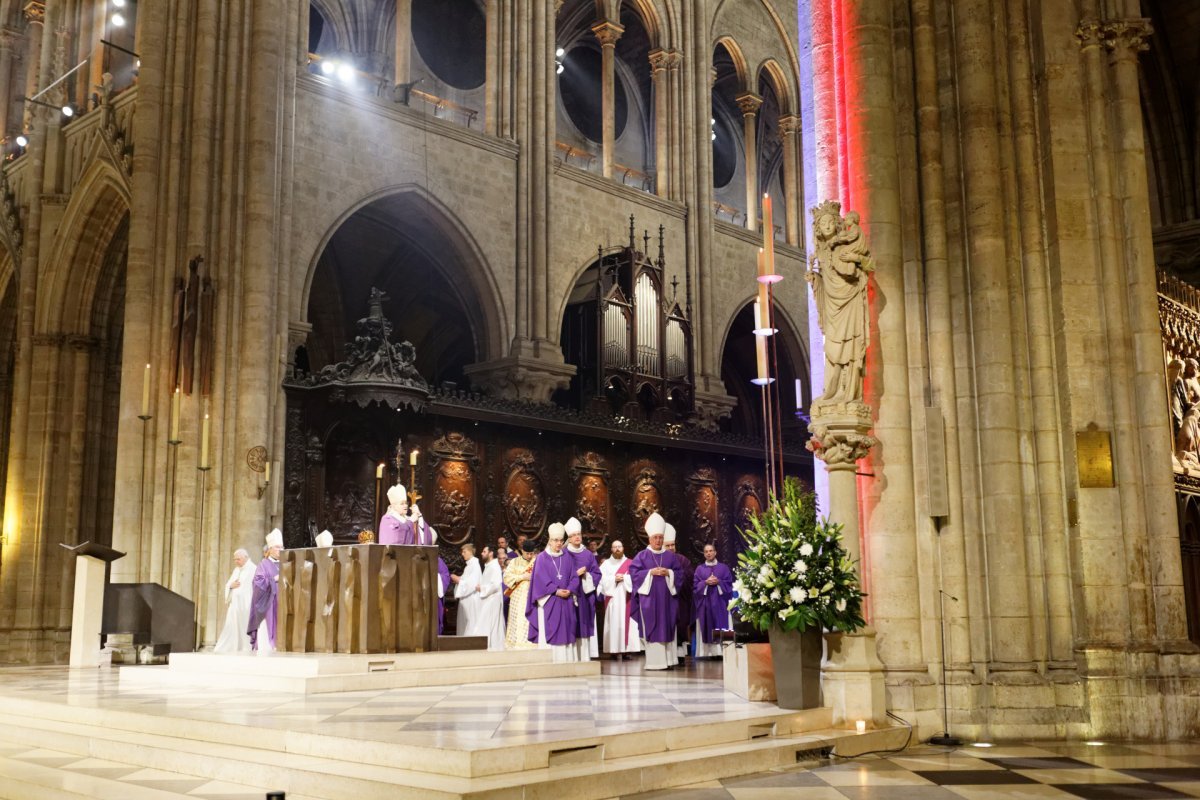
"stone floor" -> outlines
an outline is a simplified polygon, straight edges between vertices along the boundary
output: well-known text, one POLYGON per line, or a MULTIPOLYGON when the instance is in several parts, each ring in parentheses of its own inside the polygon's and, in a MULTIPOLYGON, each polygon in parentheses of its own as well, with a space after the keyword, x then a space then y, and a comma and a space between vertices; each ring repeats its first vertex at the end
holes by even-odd
POLYGON ((1085 798, 1099 800, 1200 797, 1200 742, 1155 744, 1034 742, 982 748, 970 746, 953 750, 918 745, 895 755, 839 760, 817 767, 760 774, 648 793, 625 796, 622 800, 883 800, 1027 800, 1047 798, 1085 798))

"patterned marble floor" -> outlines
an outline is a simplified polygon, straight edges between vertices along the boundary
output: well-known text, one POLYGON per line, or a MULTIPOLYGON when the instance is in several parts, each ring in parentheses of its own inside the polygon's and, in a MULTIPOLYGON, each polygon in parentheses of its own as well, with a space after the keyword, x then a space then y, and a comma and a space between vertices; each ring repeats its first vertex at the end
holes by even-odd
POLYGON ((187 692, 178 688, 121 690, 116 669, 73 673, 61 667, 0 668, 0 702, 5 696, 34 698, 74 706, 129 710, 172 718, 237 724, 371 740, 473 750, 563 738, 638 731, 667 726, 737 719, 779 711, 771 704, 748 702, 722 689, 719 664, 704 664, 686 672, 644 673, 638 661, 608 664, 604 675, 590 678, 519 680, 500 683, 306 695, 198 688, 187 692))
POLYGON ((1156 744, 1034 742, 983 748, 969 747, 953 750, 918 745, 893 756, 838 760, 819 767, 759 774, 651 793, 625 796, 622 800, 850 800, 1041 800, 1045 798, 1086 798, 1100 800, 1200 797, 1200 742, 1156 744))

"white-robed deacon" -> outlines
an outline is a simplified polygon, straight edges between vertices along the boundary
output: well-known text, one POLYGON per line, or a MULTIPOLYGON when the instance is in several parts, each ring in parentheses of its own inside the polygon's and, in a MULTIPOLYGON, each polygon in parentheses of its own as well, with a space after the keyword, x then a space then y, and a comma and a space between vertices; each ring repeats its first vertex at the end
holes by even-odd
POLYGON ((622 541, 614 540, 611 546, 611 556, 600 565, 601 577, 599 592, 604 598, 604 618, 603 651, 624 660, 625 654, 641 652, 640 635, 637 620, 633 618, 630 598, 633 588, 629 572, 632 560, 626 557, 622 541))
POLYGON ((473 627, 467 630, 467 635, 488 637, 488 650, 505 650, 505 624, 503 610, 503 575, 499 563, 490 547, 484 546, 481 551, 483 567, 478 590, 479 606, 473 627))
POLYGON ((214 648, 215 653, 251 653, 250 637, 247 632, 253 591, 253 578, 257 565, 251 560, 247 551, 239 548, 234 554, 235 566, 225 586, 224 595, 225 601, 228 605, 225 622, 214 648))
POLYGON ((469 542, 461 547, 461 554, 465 565, 461 576, 451 576, 451 581, 455 584, 454 597, 459 601, 456 631, 459 636, 475 635, 473 632, 478 622, 482 600, 480 594, 480 584, 482 576, 482 570, 478 559, 475 555, 475 546, 469 542))

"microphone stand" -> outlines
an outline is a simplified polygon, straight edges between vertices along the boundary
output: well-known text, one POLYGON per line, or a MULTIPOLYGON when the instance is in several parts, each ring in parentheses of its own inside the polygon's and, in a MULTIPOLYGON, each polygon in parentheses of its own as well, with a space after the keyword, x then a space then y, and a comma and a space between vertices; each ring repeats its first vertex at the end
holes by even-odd
POLYGON ((928 744, 937 746, 960 747, 964 744, 961 739, 950 734, 948 722, 948 694, 946 676, 946 664, 947 654, 945 644, 945 617, 944 606, 945 598, 949 597, 953 602, 958 602, 958 598, 948 594, 939 587, 941 652, 941 663, 943 698, 943 732, 930 738, 928 744))

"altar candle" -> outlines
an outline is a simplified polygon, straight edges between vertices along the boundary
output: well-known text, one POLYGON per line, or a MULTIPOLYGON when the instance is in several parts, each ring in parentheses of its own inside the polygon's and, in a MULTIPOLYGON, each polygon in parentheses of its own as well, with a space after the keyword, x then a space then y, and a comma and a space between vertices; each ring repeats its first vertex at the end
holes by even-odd
POLYGON ((385 464, 380 462, 376 470, 376 476, 377 480, 383 478, 384 474, 385 464))
POLYGON ((770 194, 764 194, 762 203, 763 219, 763 230, 765 258, 766 262, 765 266, 770 270, 770 274, 774 274, 774 241, 775 235, 773 223, 773 208, 770 194))
POLYGON ((202 425, 201 444, 200 467, 206 469, 209 465, 209 447, 210 425, 210 416, 205 414, 202 425))
POLYGON ((170 429, 170 441, 179 441, 180 413, 181 393, 177 386, 172 399, 170 429))
POLYGON ((145 368, 143 381, 141 410, 140 417, 150 417, 150 390, 151 366, 148 362, 145 368))
POLYGON ((265 463, 265 477, 264 482, 268 484, 270 483, 271 464, 269 461, 265 463))
POLYGON ((417 465, 418 461, 419 450, 414 448, 411 452, 409 462, 410 466, 414 467, 417 465))

